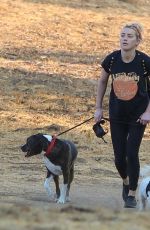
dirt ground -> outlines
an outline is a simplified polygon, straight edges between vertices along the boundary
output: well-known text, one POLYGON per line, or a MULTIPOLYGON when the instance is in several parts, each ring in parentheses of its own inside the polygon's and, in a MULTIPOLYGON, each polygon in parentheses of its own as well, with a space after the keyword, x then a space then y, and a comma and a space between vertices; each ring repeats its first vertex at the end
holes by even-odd
MULTIPOLYGON (((43 187, 46 171, 42 161, 42 155, 26 159, 20 149, 28 136, 37 133, 57 134, 93 116, 94 112, 97 81, 100 71, 100 63, 106 54, 119 47, 119 33, 121 26, 130 21, 138 21, 144 26, 144 40, 139 49, 148 54, 150 53, 150 32, 149 23, 150 1, 142 0, 109 0, 81 0, 13 0, 1 0, 0 5, 0 22, 1 26, 0 41, 0 156, 0 229, 32 229, 41 230, 51 229, 55 230, 64 229, 85 229, 144 230, 150 228, 149 211, 141 213, 136 210, 124 210, 121 198, 121 189, 122 183, 114 166, 113 151, 109 132, 105 137, 106 143, 96 137, 93 132, 92 127, 95 122, 91 121, 63 135, 62 138, 72 140, 77 146, 79 153, 75 166, 75 177, 71 189, 71 202, 64 205, 55 204, 54 199, 49 199, 43 187)), ((140 150, 140 157, 141 165, 149 164, 150 160, 149 150, 150 146, 150 130, 147 126, 140 150)), ((110 89, 109 83, 104 101, 104 114, 108 118, 108 97, 110 89)), ((109 122, 103 127, 109 131, 109 122)))

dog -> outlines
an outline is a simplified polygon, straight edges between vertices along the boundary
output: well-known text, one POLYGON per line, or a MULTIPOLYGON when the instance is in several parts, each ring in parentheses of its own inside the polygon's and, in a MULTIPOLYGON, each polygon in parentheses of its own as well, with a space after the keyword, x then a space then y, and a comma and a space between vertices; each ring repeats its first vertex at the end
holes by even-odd
POLYGON ((142 176, 142 180, 139 186, 139 211, 144 211, 146 208, 150 210, 150 166, 146 165, 141 169, 140 174, 141 178, 142 176))
POLYGON ((48 197, 52 195, 50 184, 51 181, 54 180, 56 189, 56 199, 57 203, 59 203, 63 204, 70 200, 69 195, 70 187, 74 177, 74 163, 77 157, 78 152, 76 147, 72 141, 66 140, 56 138, 49 135, 46 135, 38 133, 27 138, 26 143, 25 145, 21 146, 21 148, 22 152, 26 153, 25 157, 30 157, 39 154, 43 151, 45 152, 44 157, 44 162, 47 169, 47 175, 46 179, 44 183, 44 187, 48 193, 48 197), (60 191, 59 182, 59 175, 63 174, 63 184, 61 189, 60 191))

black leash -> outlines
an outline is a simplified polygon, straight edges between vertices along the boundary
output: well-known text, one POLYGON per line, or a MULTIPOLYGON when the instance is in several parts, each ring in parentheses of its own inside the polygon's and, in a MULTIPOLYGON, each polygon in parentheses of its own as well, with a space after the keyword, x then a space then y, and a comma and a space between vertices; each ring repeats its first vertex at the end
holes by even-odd
POLYGON ((90 118, 75 126, 69 129, 58 134, 57 136, 59 136, 71 130, 76 128, 77 127, 78 127, 87 122, 95 118, 94 117, 94 116, 90 118))

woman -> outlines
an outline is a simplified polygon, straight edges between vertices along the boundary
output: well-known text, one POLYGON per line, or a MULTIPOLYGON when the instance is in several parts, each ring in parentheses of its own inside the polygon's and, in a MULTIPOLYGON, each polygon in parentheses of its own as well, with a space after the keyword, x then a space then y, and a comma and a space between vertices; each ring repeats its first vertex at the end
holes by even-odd
POLYGON ((143 53, 137 50, 137 48, 142 39, 142 27, 137 23, 132 23, 124 26, 120 34, 120 50, 114 51, 106 57, 102 63, 102 69, 101 76, 98 82, 98 86, 96 104, 95 120, 96 122, 100 121, 103 116, 103 109, 102 105, 103 99, 106 89, 109 76, 111 75, 112 81, 112 85, 110 94, 109 105, 110 127, 115 159, 115 165, 123 181, 123 185, 122 196, 125 203, 124 207, 135 208, 137 204, 135 196, 138 183, 140 166, 138 152, 139 154, 139 149, 146 125, 150 122, 150 104, 149 99, 150 95, 148 86, 150 73, 150 57, 143 53))

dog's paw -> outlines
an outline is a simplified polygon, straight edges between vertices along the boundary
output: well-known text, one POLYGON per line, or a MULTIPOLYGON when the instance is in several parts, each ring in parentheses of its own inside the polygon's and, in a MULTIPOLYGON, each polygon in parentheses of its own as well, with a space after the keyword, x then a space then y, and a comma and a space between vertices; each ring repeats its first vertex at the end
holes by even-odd
POLYGON ((66 202, 65 198, 61 197, 57 200, 57 203, 61 204, 65 204, 66 202))

